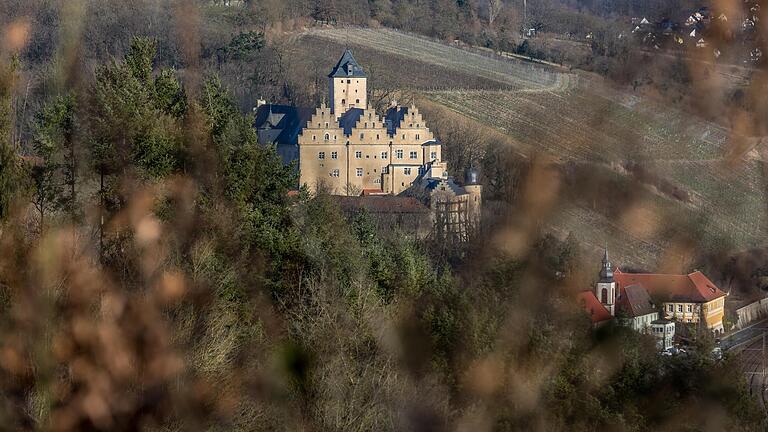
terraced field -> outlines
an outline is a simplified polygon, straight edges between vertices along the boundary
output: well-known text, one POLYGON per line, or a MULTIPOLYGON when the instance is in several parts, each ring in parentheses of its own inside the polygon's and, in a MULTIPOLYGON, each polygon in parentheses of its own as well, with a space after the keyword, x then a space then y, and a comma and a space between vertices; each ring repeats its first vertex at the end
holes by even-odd
POLYGON ((504 91, 440 91, 424 93, 431 99, 467 116, 500 129, 520 143, 532 149, 546 152, 562 160, 585 160, 607 162, 626 159, 659 160, 696 160, 719 158, 727 136, 726 132, 717 126, 694 120, 684 114, 670 110, 663 112, 635 109, 594 94, 585 89, 576 88, 558 92, 543 92, 539 93, 504 91))
MULTIPOLYGON (((570 80, 576 76, 547 70, 529 63, 503 60, 489 55, 456 48, 430 39, 392 30, 377 29, 349 28, 345 29, 311 30, 302 37, 317 38, 342 46, 359 45, 382 52, 399 56, 406 59, 416 60, 425 64, 435 65, 454 70, 473 76, 494 81, 518 89, 551 89, 566 88, 571 85, 570 80)), ((406 82, 408 77, 402 77, 406 82)))
MULTIPOLYGON (((677 200, 648 186, 654 211, 652 224, 663 226, 676 217, 697 222, 703 248, 713 249, 719 246, 742 248, 764 245, 768 242, 768 204, 765 163, 751 158, 727 169, 722 159, 730 133, 724 128, 675 109, 615 89, 590 76, 579 76, 527 63, 451 46, 437 41, 389 30, 340 29, 312 31, 301 37, 339 49, 349 45, 365 49, 371 62, 392 68, 399 61, 423 65, 424 71, 444 70, 461 77, 454 83, 441 82, 431 86, 429 73, 418 82, 407 74, 399 77, 402 87, 419 89, 422 96, 455 112, 501 131, 520 149, 545 153, 559 160, 613 168, 626 160, 641 161, 644 168, 686 192, 688 199, 677 200), (381 53, 381 59, 371 53, 381 53)), ((621 221, 611 220, 582 204, 569 203, 561 206, 549 222, 552 230, 564 236, 572 233, 597 254, 602 245, 608 244, 618 261, 653 270, 669 245, 664 237, 641 235, 621 221)), ((436 74, 431 81, 442 80, 451 74, 436 74)), ((671 227, 686 230, 692 227, 671 227)))

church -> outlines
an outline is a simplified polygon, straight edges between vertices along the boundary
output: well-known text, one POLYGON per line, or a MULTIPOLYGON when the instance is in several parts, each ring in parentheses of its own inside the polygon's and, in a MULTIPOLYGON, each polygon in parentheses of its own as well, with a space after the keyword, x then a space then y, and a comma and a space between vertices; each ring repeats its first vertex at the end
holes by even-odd
POLYGON ((274 145, 285 163, 298 161, 299 183, 311 192, 322 189, 333 195, 374 199, 378 196, 399 197, 391 200, 393 209, 404 207, 392 202, 402 198, 415 198, 432 213, 432 221, 438 234, 465 239, 471 230, 479 225, 481 207, 482 189, 476 171, 470 169, 461 185, 448 175, 447 164, 442 160, 441 143, 436 139, 416 106, 403 107, 394 103, 381 115, 368 104, 368 76, 347 48, 328 76, 330 102, 312 110, 264 103, 257 107, 255 125, 261 145, 274 145))
POLYGON ((624 273, 619 268, 614 269, 605 251, 594 289, 581 292, 578 297, 581 307, 588 313, 593 324, 598 326, 616 319, 619 323, 644 333, 659 333, 668 334, 669 323, 674 322, 702 326, 717 336, 724 332, 723 320, 726 294, 701 272, 697 271, 685 275, 642 273, 624 273))

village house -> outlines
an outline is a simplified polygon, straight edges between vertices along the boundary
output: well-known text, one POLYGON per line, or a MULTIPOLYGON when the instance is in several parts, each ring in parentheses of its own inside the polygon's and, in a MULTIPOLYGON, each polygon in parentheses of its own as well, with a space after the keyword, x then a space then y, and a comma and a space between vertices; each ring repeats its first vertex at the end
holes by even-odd
POLYGON ((628 326, 639 332, 653 334, 664 348, 668 345, 668 340, 674 336, 674 324, 671 331, 668 322, 701 325, 716 335, 723 333, 724 305, 726 294, 704 275, 698 271, 685 275, 634 273, 626 273, 612 267, 606 251, 604 255, 598 281, 593 290, 580 292, 578 297, 581 307, 588 313, 593 324, 599 326, 615 318, 619 324, 628 326))
POLYGON ((448 173, 447 164, 442 159, 442 146, 427 126, 426 121, 415 105, 404 107, 393 103, 381 116, 368 103, 368 76, 347 48, 329 75, 329 102, 313 110, 264 103, 257 106, 255 123, 260 143, 274 145, 285 163, 298 162, 300 184, 312 192, 322 189, 333 195, 361 198, 343 201, 343 205, 376 210, 379 219, 386 218, 387 210, 391 208, 393 218, 398 220, 400 211, 421 212, 412 201, 394 199, 374 202, 386 195, 402 198, 415 198, 429 211, 434 233, 439 236, 464 241, 473 229, 478 228, 481 212, 482 189, 475 169, 466 173, 463 184, 458 184, 448 173))

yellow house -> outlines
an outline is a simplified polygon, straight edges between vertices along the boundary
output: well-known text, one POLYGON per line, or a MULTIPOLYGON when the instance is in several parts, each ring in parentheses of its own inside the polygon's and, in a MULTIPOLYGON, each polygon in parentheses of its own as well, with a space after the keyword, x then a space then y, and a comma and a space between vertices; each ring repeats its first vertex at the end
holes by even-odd
POLYGON ((717 335, 723 332, 724 303, 726 294, 704 275, 698 271, 686 275, 644 274, 624 273, 617 269, 613 275, 620 291, 631 285, 640 285, 654 298, 659 300, 662 306, 663 318, 688 323, 702 323, 709 329, 717 335))

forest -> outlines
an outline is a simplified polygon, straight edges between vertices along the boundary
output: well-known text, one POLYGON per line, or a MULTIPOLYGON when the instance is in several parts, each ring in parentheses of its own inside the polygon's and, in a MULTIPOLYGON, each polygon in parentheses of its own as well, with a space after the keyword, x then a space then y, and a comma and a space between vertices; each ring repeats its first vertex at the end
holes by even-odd
MULTIPOLYGON (((412 430, 419 431, 764 430, 764 415, 731 357, 719 361, 709 355, 715 340, 702 333, 688 356, 659 357, 649 337, 615 325, 595 331, 573 298, 599 268, 583 266, 579 243, 547 234, 538 221, 559 203, 554 170, 546 157, 522 158, 495 141, 481 154, 461 154, 457 143, 473 140, 448 117, 434 119, 437 134, 454 134, 453 162, 463 166, 472 158, 484 160, 488 194, 505 210, 467 244, 450 248, 395 231, 381 232, 367 213, 345 216, 330 196, 298 188, 295 167, 283 165, 273 147, 258 145, 251 108, 259 96, 292 104, 316 104, 326 84, 305 79, 318 64, 295 56, 279 33, 304 26, 344 23, 397 28, 443 39, 502 41, 518 32, 520 6, 513 2, 458 0, 253 0, 242 2, 0 0, 0 424, 8 430, 278 430, 327 431, 412 430), (488 9, 503 4, 496 18, 488 9)), ((602 21, 649 4, 602 2, 552 2, 535 2, 550 9, 530 12, 547 19, 548 11, 602 21)))

